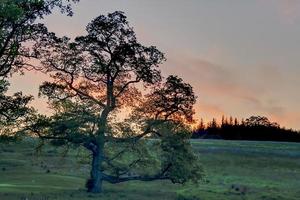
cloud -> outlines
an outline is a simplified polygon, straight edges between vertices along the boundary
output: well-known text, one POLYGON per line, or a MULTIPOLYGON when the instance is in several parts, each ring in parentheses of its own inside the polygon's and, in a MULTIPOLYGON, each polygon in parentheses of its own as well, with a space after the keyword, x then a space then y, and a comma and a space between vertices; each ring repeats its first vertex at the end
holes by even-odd
MULTIPOLYGON (((285 78, 280 68, 274 65, 264 64, 249 67, 245 66, 227 66, 214 63, 200 57, 194 57, 183 55, 179 56, 172 56, 170 60, 165 64, 168 65, 168 74, 172 73, 180 75, 194 87, 195 92, 198 97, 198 101, 196 105, 197 117, 207 120, 213 117, 219 118, 223 115, 229 115, 246 118, 252 115, 263 115, 275 120, 284 125, 293 125, 295 128, 295 123, 290 123, 283 118, 290 119, 290 109, 295 105, 288 105, 285 103, 290 101, 290 97, 282 95, 285 89, 284 82, 285 78)), ((292 115, 300 118, 300 113, 292 115)))
POLYGON ((248 72, 242 72, 239 68, 227 67, 216 64, 200 58, 186 58, 180 57, 180 60, 173 60, 171 65, 175 65, 174 68, 179 69, 185 68, 180 73, 187 77, 186 79, 192 81, 196 90, 199 88, 206 93, 215 96, 215 95, 220 96, 220 95, 225 96, 232 97, 249 102, 257 103, 257 99, 256 96, 264 92, 264 88, 257 87, 251 83, 247 82, 248 81, 244 78, 249 76, 248 72))
POLYGON ((278 2, 278 7, 279 13, 285 20, 287 22, 291 24, 292 24, 297 20, 299 19, 300 15, 299 13, 300 9, 300 1, 298 0, 282 0, 278 2))
POLYGON ((207 117, 208 116, 212 116, 219 115, 219 116, 224 115, 225 111, 218 105, 213 104, 209 102, 206 102, 202 101, 204 102, 199 102, 197 106, 196 107, 197 111, 199 111, 201 113, 205 113, 207 117))
POLYGON ((293 24, 298 20, 300 19, 300 1, 298 0, 260 0, 257 2, 262 3, 261 5, 267 8, 270 8, 276 12, 282 22, 289 24, 293 24))

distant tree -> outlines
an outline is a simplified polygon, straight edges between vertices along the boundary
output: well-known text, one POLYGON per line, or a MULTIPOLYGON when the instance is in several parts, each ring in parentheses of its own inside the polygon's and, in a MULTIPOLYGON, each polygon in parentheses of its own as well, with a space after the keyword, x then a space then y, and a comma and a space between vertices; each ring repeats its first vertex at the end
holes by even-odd
POLYGON ((153 46, 148 47, 144 46, 137 41, 133 28, 129 26, 125 15, 121 12, 114 12, 106 16, 100 15, 87 25, 87 35, 75 38, 75 42, 71 42, 69 38, 57 38, 52 34, 45 40, 35 47, 40 54, 40 58, 46 72, 51 74, 53 81, 44 83, 40 88, 40 93, 47 96, 56 111, 55 115, 49 118, 41 116, 30 128, 32 132, 37 134, 43 139, 49 139, 60 142, 60 144, 71 144, 84 147, 91 153, 91 176, 87 183, 88 192, 98 193, 102 191, 102 182, 118 183, 133 180, 147 181, 168 179, 175 183, 184 183, 190 180, 198 181, 202 174, 197 157, 193 154, 188 139, 190 135, 186 124, 193 121, 195 97, 192 87, 177 76, 169 76, 164 83, 158 67, 165 59, 163 54, 153 46), (118 114, 125 112, 129 115, 122 121, 117 118, 118 114), (144 140, 153 134, 161 140, 144 140))
POLYGON ((206 128, 206 126, 205 126, 203 118, 201 118, 199 123, 193 131, 191 138, 198 138, 202 137, 205 133, 204 132, 206 128))
POLYGON ((240 124, 237 118, 234 118, 234 124, 228 123, 226 118, 222 116, 222 121, 221 126, 218 126, 215 119, 208 123, 207 127, 203 130, 199 131, 199 128, 193 132, 192 138, 205 138, 215 139, 236 140, 247 140, 270 141, 281 141, 300 142, 300 135, 299 131, 297 131, 290 129, 282 128, 279 124, 275 122, 271 122, 267 117, 261 116, 252 116, 246 119, 247 120, 242 119, 240 124))
POLYGON ((242 127, 243 126, 245 125, 245 121, 244 118, 242 118, 241 123, 242 127))
POLYGON ((229 125, 228 118, 226 116, 224 123, 224 125, 229 125))
POLYGON ((223 127, 225 124, 225 117, 226 116, 222 115, 221 123, 221 127, 223 127))
POLYGON ((267 117, 261 116, 252 116, 250 117, 245 120, 245 124, 248 126, 263 126, 268 127, 272 125, 272 124, 267 117))
POLYGON ((234 123, 233 122, 233 118, 234 117, 230 116, 229 121, 229 125, 233 125, 234 123))
MULTIPOLYGON (((66 0, 66 5, 63 0, 1 0, 0 5, 0 121, 0 135, 10 132, 13 129, 9 125, 14 125, 18 126, 22 123, 19 120, 25 116, 30 110, 25 106, 32 100, 32 96, 23 96, 21 91, 11 96, 7 96, 6 94, 9 84, 7 78, 13 73, 30 64, 28 59, 33 55, 28 43, 36 40, 45 34, 46 28, 41 24, 35 23, 37 19, 41 19, 44 16, 50 14, 52 9, 58 6, 61 10, 71 16, 72 12, 70 6, 70 0, 66 0)), ((77 0, 72 1, 76 2, 77 0)))
POLYGON ((239 125, 238 119, 236 117, 234 120, 234 125, 237 126, 239 125))
POLYGON ((209 126, 210 128, 214 128, 212 129, 218 128, 218 124, 215 118, 213 118, 209 126))
POLYGON ((197 128, 199 131, 204 131, 205 130, 205 126, 203 118, 202 119, 201 117, 200 122, 197 128))

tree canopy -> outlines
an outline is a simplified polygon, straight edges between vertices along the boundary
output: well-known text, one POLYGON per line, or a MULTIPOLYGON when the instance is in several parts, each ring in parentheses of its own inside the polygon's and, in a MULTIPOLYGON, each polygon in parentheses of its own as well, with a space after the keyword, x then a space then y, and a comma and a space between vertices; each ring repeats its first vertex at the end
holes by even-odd
POLYGON ((177 76, 162 77, 159 66, 165 59, 164 55, 154 46, 145 46, 138 42, 134 30, 129 24, 123 12, 117 11, 106 16, 101 15, 86 26, 87 35, 77 37, 74 41, 66 37, 60 38, 50 34, 34 46, 43 65, 41 69, 52 77, 53 81, 49 81, 40 86, 40 93, 47 96, 55 111, 55 115, 48 117, 40 117, 30 130, 45 139, 51 139, 61 144, 71 144, 85 147, 91 154, 91 177, 87 183, 88 191, 93 192, 102 192, 102 181, 117 183, 132 180, 150 181, 161 179, 168 179, 175 183, 183 183, 190 180, 197 181, 202 174, 197 158, 192 152, 188 141, 189 133, 186 123, 193 121, 193 106, 196 100, 192 87, 177 76), (144 138, 155 135, 160 140, 150 140, 144 138), (124 119, 120 121, 120 114, 124 119))
POLYGON ((17 93, 11 96, 7 96, 6 94, 9 84, 7 80, 11 74, 27 66, 30 66, 30 58, 34 56, 32 49, 30 46, 35 41, 42 37, 47 31, 43 24, 36 23, 36 20, 42 18, 46 15, 51 14, 53 8, 58 7, 62 13, 66 13, 68 15, 72 15, 71 2, 77 2, 77 0, 1 0, 0 3, 0 118, 1 122, 0 123, 1 135, 5 133, 9 125, 16 125, 22 123, 15 121, 25 117, 23 116, 30 111, 26 106, 32 98, 31 96, 25 96, 20 92, 17 93))
MULTIPOLYGON (((24 44, 25 42, 32 41, 36 40, 42 32, 40 31, 44 30, 43 24, 34 23, 36 20, 42 18, 46 15, 49 15, 54 7, 59 7, 62 13, 67 13, 68 15, 72 15, 70 4, 70 0, 1 0, 0 5, 0 76, 2 77, 19 68, 24 66, 24 57, 29 57, 30 55, 28 53, 29 49, 24 44)), ((75 2, 78 0, 72 0, 75 2)))

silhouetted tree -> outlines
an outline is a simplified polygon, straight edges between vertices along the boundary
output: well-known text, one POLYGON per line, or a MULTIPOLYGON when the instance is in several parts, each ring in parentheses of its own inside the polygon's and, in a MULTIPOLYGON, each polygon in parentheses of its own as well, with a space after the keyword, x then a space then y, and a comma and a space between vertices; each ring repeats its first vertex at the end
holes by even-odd
POLYGON ((238 126, 239 124, 238 120, 239 119, 235 118, 234 123, 235 126, 238 126))
POLYGON ((269 121, 267 117, 261 116, 251 116, 250 118, 246 119, 245 124, 247 126, 267 126, 265 127, 271 126, 271 122, 269 121))
POLYGON ((279 124, 275 122, 271 122, 267 117, 259 116, 252 116, 245 120, 243 118, 239 124, 237 117, 235 118, 234 123, 228 123, 225 117, 222 117, 221 126, 217 125, 215 119, 211 122, 209 122, 207 128, 203 130, 196 129, 191 137, 195 138, 200 138, 197 136, 201 135, 201 138, 213 138, 217 139, 238 140, 258 140, 281 141, 300 142, 300 133, 291 129, 281 128, 279 124), (198 134, 200 133, 206 133, 204 134, 198 134))
POLYGON ((197 128, 199 128, 197 129, 201 131, 205 130, 205 125, 202 117, 200 120, 200 122, 197 128))
POLYGON ((225 124, 225 117, 226 116, 222 115, 221 123, 221 127, 223 127, 225 124))
POLYGON ((21 91, 11 96, 6 95, 9 85, 7 79, 10 75, 23 67, 30 65, 28 58, 29 58, 33 55, 29 43, 36 40, 40 37, 45 34, 45 27, 41 24, 34 23, 36 20, 43 18, 43 16, 50 14, 52 9, 58 6, 61 10, 71 16, 72 12, 70 6, 69 0, 66 0, 64 5, 63 0, 1 0, 0 5, 0 135, 6 134, 14 130, 13 125, 16 127, 22 124, 20 120, 23 120, 26 113, 27 113, 31 110, 26 105, 32 100, 32 96, 23 96, 21 91))
POLYGON ((218 128, 218 124, 216 119, 214 118, 213 118, 210 124, 210 128, 214 128, 212 129, 218 128))
POLYGON ((233 122, 233 118, 234 117, 230 116, 229 121, 229 125, 233 125, 234 123, 233 122))
POLYGON ((241 123, 242 127, 243 126, 245 125, 245 121, 244 118, 242 118, 241 123))
POLYGON ((102 191, 102 182, 118 183, 133 180, 149 181, 163 179, 168 179, 175 183, 183 183, 189 180, 197 181, 201 175, 201 168, 188 142, 189 132, 185 124, 193 121, 193 107, 196 98, 191 86, 176 76, 169 76, 164 83, 158 67, 165 59, 163 54, 153 46, 147 47, 139 43, 132 28, 128 23, 125 15, 121 12, 114 12, 106 16, 101 15, 88 24, 86 36, 77 37, 73 43, 69 38, 58 38, 51 34, 48 39, 35 46, 40 53, 40 57, 46 72, 51 74, 53 81, 44 83, 40 88, 41 94, 46 95, 56 111, 55 115, 49 118, 42 117, 31 127, 31 131, 37 133, 41 138, 57 140, 64 144, 83 145, 91 154, 91 177, 87 183, 88 191, 96 193, 102 191), (116 115, 125 110, 130 113, 123 122, 118 122, 116 115), (162 140, 152 141, 142 139, 154 134, 162 140), (140 88, 144 88, 142 93, 140 88))
POLYGON ((203 119, 201 118, 199 123, 195 128, 193 131, 192 136, 192 138, 199 138, 203 137, 204 134, 205 136, 205 131, 206 127, 203 119))

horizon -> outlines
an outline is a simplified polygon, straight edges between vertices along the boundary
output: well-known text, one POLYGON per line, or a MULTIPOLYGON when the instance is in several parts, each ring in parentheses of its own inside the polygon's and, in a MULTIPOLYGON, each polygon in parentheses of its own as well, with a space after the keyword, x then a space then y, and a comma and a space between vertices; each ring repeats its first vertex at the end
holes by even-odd
MULTIPOLYGON (((298 45, 300 30, 300 1, 269 1, 259 0, 248 2, 235 1, 235 3, 229 4, 224 1, 213 2, 209 1, 190 1, 186 2, 176 1, 116 1, 92 0, 84 1, 74 5, 74 17, 67 17, 56 12, 52 15, 46 17, 43 21, 50 30, 61 36, 65 35, 72 38, 85 34, 85 27, 94 17, 118 10, 124 11, 130 24, 134 29, 140 42, 146 45, 153 45, 166 54, 167 60, 161 67, 163 75, 170 74, 178 75, 193 86, 195 93, 198 97, 195 107, 196 111, 195 118, 208 121, 214 118, 221 119, 222 115, 246 119, 253 115, 263 115, 287 128, 300 129, 300 108, 298 104, 300 97, 297 88, 300 82, 297 76, 300 71, 300 61, 297 54, 300 50, 298 45)), ((38 86, 47 76, 32 72, 27 72, 24 76, 14 75, 11 82, 12 86, 10 92, 22 91, 27 94, 35 95, 34 105, 43 113, 49 112, 44 99, 37 98, 38 86)))

